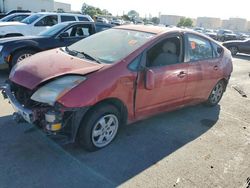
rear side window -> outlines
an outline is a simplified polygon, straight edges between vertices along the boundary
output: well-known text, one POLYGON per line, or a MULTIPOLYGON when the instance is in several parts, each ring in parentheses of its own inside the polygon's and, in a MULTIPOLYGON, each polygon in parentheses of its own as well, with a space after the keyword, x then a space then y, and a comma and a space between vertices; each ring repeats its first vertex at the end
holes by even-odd
POLYGON ((79 21, 89 21, 88 18, 80 16, 78 18, 79 21))
POLYGON ((200 60, 213 58, 213 50, 209 41, 209 40, 206 39, 192 34, 188 34, 188 52, 190 60, 191 61, 195 61, 200 60))
POLYGON ((56 15, 49 15, 51 16, 46 16, 36 23, 35 26, 52 26, 58 23, 58 16, 56 15))
POLYGON ((73 16, 61 16, 61 22, 72 21, 76 21, 75 17, 73 16))

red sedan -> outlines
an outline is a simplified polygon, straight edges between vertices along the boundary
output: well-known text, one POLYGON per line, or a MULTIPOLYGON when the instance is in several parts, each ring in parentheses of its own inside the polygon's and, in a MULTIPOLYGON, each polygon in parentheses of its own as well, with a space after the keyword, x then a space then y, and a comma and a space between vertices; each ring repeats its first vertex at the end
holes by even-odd
POLYGON ((4 97, 8 98, 16 111, 14 117, 18 120, 24 120, 40 127, 50 135, 62 136, 68 142, 73 142, 77 139, 85 148, 91 151, 105 147, 114 139, 120 126, 146 118, 155 114, 180 108, 186 106, 202 103, 213 106, 219 102, 225 90, 232 71, 232 59, 229 51, 219 44, 203 35, 188 30, 174 29, 169 29, 161 27, 129 25, 118 27, 104 31, 77 42, 70 46, 39 53, 19 63, 12 70, 9 80, 2 88, 4 97))

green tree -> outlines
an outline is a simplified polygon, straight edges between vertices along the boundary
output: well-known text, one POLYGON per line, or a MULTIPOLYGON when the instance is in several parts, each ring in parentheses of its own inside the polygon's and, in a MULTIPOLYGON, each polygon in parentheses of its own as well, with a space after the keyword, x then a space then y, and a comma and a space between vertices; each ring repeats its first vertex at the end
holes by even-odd
POLYGON ((151 21, 155 24, 159 24, 160 23, 160 19, 157 17, 152 17, 151 21))
POLYGON ((129 20, 135 20, 133 19, 139 18, 139 13, 134 10, 130 10, 127 15, 129 15, 127 16, 131 19, 129 20))
POLYGON ((177 25, 179 27, 192 27, 193 23, 193 22, 191 18, 187 18, 183 17, 183 19, 182 17, 177 25))
POLYGON ((89 5, 85 3, 82 6, 82 13, 85 14, 89 15, 93 18, 96 18, 94 17, 102 15, 107 16, 107 15, 111 16, 113 15, 106 10, 107 9, 102 10, 99 8, 89 5))
POLYGON ((95 7, 89 5, 88 6, 85 2, 82 7, 82 13, 90 16, 93 18, 98 14, 98 13, 95 7))
POLYGON ((130 17, 129 19, 128 15, 124 14, 125 15, 121 16, 122 19, 126 21, 130 21, 130 17))

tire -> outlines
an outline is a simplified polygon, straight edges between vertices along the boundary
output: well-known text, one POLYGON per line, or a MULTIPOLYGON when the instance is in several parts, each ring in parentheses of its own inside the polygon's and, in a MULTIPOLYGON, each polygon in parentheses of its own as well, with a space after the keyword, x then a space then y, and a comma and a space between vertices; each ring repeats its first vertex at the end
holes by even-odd
POLYGON ((206 105, 209 106, 216 106, 218 104, 222 97, 225 90, 226 85, 225 84, 221 79, 214 87, 211 92, 209 96, 207 102, 206 100, 206 105))
POLYGON ((13 57, 11 61, 11 67, 15 66, 17 63, 26 58, 36 53, 36 51, 27 49, 23 49, 25 50, 21 50, 15 53, 14 53, 13 57))
POLYGON ((238 51, 237 47, 233 46, 229 48, 230 51, 233 56, 235 56, 238 52, 238 51))
POLYGON ((96 107, 88 113, 81 123, 78 133, 78 140, 81 146, 83 146, 85 150, 91 151, 95 151, 99 149, 103 148, 110 144, 115 138, 118 132, 121 123, 121 119, 120 114, 116 107, 112 105, 107 104, 103 105, 103 104, 96 107))

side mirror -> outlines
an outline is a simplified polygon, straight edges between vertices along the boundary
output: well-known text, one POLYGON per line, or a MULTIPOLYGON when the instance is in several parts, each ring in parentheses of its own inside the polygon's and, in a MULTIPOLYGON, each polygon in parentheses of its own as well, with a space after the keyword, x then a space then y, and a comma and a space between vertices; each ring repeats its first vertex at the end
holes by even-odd
POLYGON ((155 78, 153 70, 149 69, 147 69, 146 72, 145 85, 146 89, 150 90, 154 89, 155 85, 155 78))
POLYGON ((59 38, 61 39, 70 37, 68 36, 70 35, 66 32, 59 34, 59 38))

